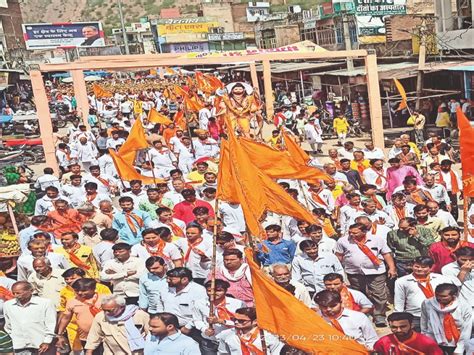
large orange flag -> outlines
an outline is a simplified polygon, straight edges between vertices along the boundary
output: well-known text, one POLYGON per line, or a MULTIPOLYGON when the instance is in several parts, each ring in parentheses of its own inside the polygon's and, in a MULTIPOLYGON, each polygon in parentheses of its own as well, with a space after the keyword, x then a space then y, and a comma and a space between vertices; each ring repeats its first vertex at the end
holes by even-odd
POLYGON ((210 84, 201 72, 195 72, 195 77, 198 89, 199 89, 204 92, 209 93, 211 93, 213 90, 212 86, 210 84))
POLYGON ((137 180, 141 180, 143 184, 147 185, 156 184, 166 183, 166 181, 162 179, 155 179, 151 177, 144 176, 138 173, 133 166, 129 164, 120 156, 113 150, 109 149, 110 154, 113 160, 114 164, 121 179, 125 181, 137 180))
POLYGON ((112 97, 114 95, 109 91, 104 89, 99 85, 94 83, 93 86, 93 91, 96 98, 108 97, 112 97))
POLYGON ((463 191, 464 196, 474 197, 474 130, 469 121, 460 108, 457 108, 457 118, 459 130, 459 138, 461 159, 462 169, 463 191))
POLYGON ((211 86, 214 91, 218 89, 220 89, 224 88, 224 85, 221 80, 214 76, 209 74, 205 74, 204 76, 207 80, 208 82, 211 86))
POLYGON ((219 169, 217 197, 222 200, 240 204, 242 208, 248 228, 252 235, 262 235, 263 231, 260 222, 264 212, 269 211, 282 215, 292 216, 298 219, 314 223, 314 217, 294 199, 279 185, 263 172, 254 165, 249 157, 239 144, 232 129, 229 130, 229 143, 222 143, 219 169))
POLYGON ((267 175, 273 179, 279 179, 284 178, 302 180, 312 184, 319 184, 320 180, 329 181, 334 181, 331 177, 324 172, 317 168, 298 163, 287 151, 280 151, 272 148, 264 144, 258 143, 250 139, 244 138, 239 138, 239 142, 255 166, 260 169, 267 175))
POLYGON ((184 113, 182 110, 178 110, 175 114, 173 118, 175 125, 183 130, 186 130, 187 128, 186 119, 185 121, 184 113))
POLYGON ((287 132, 286 133, 284 129, 282 131, 282 135, 284 143, 284 145, 286 149, 291 156, 298 164, 305 165, 311 160, 310 156, 293 140, 287 132))
POLYGON ((404 88, 400 82, 397 79, 393 78, 394 81, 398 91, 401 96, 402 99, 397 109, 397 111, 407 108, 407 96, 404 88))
POLYGON ((184 98, 190 97, 189 96, 188 92, 181 87, 177 85, 174 86, 174 91, 175 95, 180 96, 184 98))
POLYGON ((166 116, 157 111, 155 108, 151 108, 148 115, 148 121, 155 124, 157 123, 167 125, 168 125, 174 122, 166 116))
POLYGON ((364 346, 349 338, 329 324, 314 311, 310 309, 286 290, 279 286, 262 271, 253 260, 252 250, 248 247, 245 252, 252 276, 252 284, 257 314, 257 322, 259 327, 283 338, 284 342, 296 348, 312 354, 369 354, 364 346))
POLYGON ((125 160, 128 164, 133 165, 136 157, 136 152, 139 150, 148 148, 148 144, 147 142, 144 128, 140 119, 137 119, 131 129, 128 137, 124 144, 120 148, 118 152, 120 154, 121 158, 125 160))
POLYGON ((185 108, 189 111, 198 112, 204 107, 199 103, 197 102, 195 98, 191 98, 186 97, 184 98, 184 102, 185 108))

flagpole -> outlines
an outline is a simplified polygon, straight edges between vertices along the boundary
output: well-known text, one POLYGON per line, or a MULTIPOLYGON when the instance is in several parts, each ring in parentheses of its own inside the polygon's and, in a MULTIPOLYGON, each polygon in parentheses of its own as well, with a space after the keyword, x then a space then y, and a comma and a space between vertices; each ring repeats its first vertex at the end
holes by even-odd
POLYGON ((154 168, 151 158, 149 154, 149 149, 146 149, 146 155, 147 159, 150 164, 152 173, 152 175, 154 182, 154 187, 158 186, 157 185, 156 182, 156 178, 154 170, 154 168))
POLYGON ((463 209, 463 218, 464 226, 463 235, 464 241, 466 241, 467 242, 469 238, 469 230, 468 226, 469 222, 468 214, 470 199, 471 198, 465 195, 464 194, 463 209))
POLYGON ((212 258, 211 263, 211 285, 210 306, 209 317, 212 317, 214 314, 215 289, 216 272, 217 260, 217 229, 218 217, 219 199, 216 198, 214 208, 214 215, 213 238, 212 258))

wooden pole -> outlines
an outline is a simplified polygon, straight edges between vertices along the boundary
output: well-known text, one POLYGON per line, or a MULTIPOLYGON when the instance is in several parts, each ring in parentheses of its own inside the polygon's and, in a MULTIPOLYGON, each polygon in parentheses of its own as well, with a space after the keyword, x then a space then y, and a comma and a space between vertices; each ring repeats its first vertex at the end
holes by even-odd
POLYGON ((89 108, 89 103, 87 94, 87 90, 84 78, 84 74, 82 70, 71 70, 72 79, 73 79, 74 94, 76 98, 78 110, 82 119, 83 124, 90 130, 90 127, 88 122, 89 108))
POLYGON ((271 67, 270 62, 269 60, 265 60, 262 62, 263 66, 264 89, 266 109, 266 115, 267 119, 272 119, 274 112, 274 110, 273 105, 274 105, 272 85, 271 78, 271 67))
POLYGON ((210 278, 211 284, 210 309, 209 313, 209 317, 212 317, 214 314, 215 289, 216 272, 217 262, 217 229, 218 217, 219 199, 215 199, 214 212, 215 216, 214 216, 213 239, 212 255, 211 266, 211 280, 210 278))
POLYGON ((146 153, 147 159, 150 164, 152 173, 152 176, 154 180, 154 186, 155 188, 157 184, 156 183, 156 178, 154 170, 154 166, 153 166, 151 158, 149 153, 149 149, 146 149, 146 153))
POLYGON ((370 53, 365 59, 365 64, 367 76, 367 84, 369 103, 371 125, 372 139, 375 146, 384 149, 384 138, 382 116, 382 112, 380 92, 378 74, 376 53, 370 53))
POLYGON ((58 177, 60 170, 56 159, 52 124, 48 101, 42 75, 39 70, 31 70, 30 73, 31 82, 34 95, 42 142, 47 166, 52 168, 58 177))
POLYGON ((250 63, 250 71, 252 83, 252 85, 256 91, 257 90, 260 95, 260 92, 258 77, 256 67, 256 63, 254 62, 252 63, 250 63))

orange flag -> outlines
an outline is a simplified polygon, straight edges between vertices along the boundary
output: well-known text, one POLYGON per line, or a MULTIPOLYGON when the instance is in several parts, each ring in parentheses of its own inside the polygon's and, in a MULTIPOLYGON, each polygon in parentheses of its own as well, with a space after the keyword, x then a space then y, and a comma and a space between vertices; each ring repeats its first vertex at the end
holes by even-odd
POLYGON ((148 115, 148 121, 155 124, 157 123, 165 125, 169 125, 169 124, 173 123, 173 121, 164 115, 159 112, 154 108, 151 108, 148 115))
POLYGON ((99 85, 94 83, 93 86, 93 91, 96 98, 107 97, 111 97, 114 95, 109 91, 104 89, 99 85))
MULTIPOLYGON (((238 142, 232 129, 229 129, 229 143, 222 143, 218 180, 217 197, 221 200, 237 203, 241 205, 249 231, 253 235, 263 235, 263 230, 260 224, 260 220, 266 211, 274 212, 278 214, 290 216, 313 223, 315 222, 314 217, 285 191, 284 189, 263 172, 254 165, 249 157, 238 142)), ((229 122, 226 126, 230 127, 229 122)))
POLYGON ((204 76, 207 80, 211 86, 214 91, 218 89, 224 88, 224 85, 221 80, 214 76, 207 74, 209 75, 204 75, 204 76))
POLYGON ((166 66, 165 72, 168 74, 172 75, 176 75, 177 73, 176 71, 171 68, 167 67, 166 66))
POLYGON ((195 75, 197 86, 200 90, 207 93, 211 93, 213 90, 212 86, 209 83, 201 72, 195 72, 195 75))
POLYGON ((174 92, 175 94, 184 98, 187 98, 189 96, 188 92, 181 87, 177 85, 175 85, 174 88, 174 92))
POLYGON ((401 96, 402 99, 397 109, 397 111, 407 108, 407 96, 404 88, 400 82, 397 79, 393 78, 394 81, 398 91, 401 96))
POLYGON ((173 118, 173 120, 176 126, 177 126, 183 130, 187 130, 187 126, 186 121, 184 117, 184 113, 182 110, 178 110, 175 114, 173 118))
POLYGON ((319 184, 320 180, 329 181, 334 181, 331 177, 324 172, 317 168, 298 163, 287 151, 282 151, 274 149, 264 144, 256 142, 247 138, 239 138, 239 142, 251 160, 253 164, 272 179, 279 179, 284 178, 302 180, 314 184, 319 184))
POLYGON ((148 185, 155 184, 166 183, 166 181, 162 179, 155 179, 151 177, 144 176, 138 173, 132 165, 127 163, 126 161, 113 150, 109 149, 110 154, 113 160, 114 164, 121 179, 125 181, 137 180, 141 180, 143 184, 148 185))
POLYGON ((346 336, 329 324, 314 311, 310 309, 286 290, 279 286, 262 271, 253 260, 252 250, 248 247, 245 252, 252 276, 252 286, 254 295, 258 326, 263 329, 281 337, 288 345, 312 354, 369 354, 364 346, 346 336))
POLYGON ((137 119, 133 125, 127 138, 125 142, 120 148, 118 152, 122 159, 124 159, 128 164, 133 165, 136 157, 136 152, 139 150, 148 148, 149 146, 147 142, 144 128, 140 119, 137 119))
POLYGON ((474 130, 469 121, 460 108, 457 108, 457 118, 459 130, 459 138, 462 170, 463 190, 464 196, 474 197, 474 130))
POLYGON ((204 107, 194 99, 192 98, 185 97, 184 100, 184 104, 186 108, 188 111, 197 112, 198 112, 204 107))
POLYGON ((302 165, 306 165, 311 159, 309 155, 296 143, 284 129, 281 130, 284 143, 284 145, 286 149, 291 156, 298 164, 302 165))

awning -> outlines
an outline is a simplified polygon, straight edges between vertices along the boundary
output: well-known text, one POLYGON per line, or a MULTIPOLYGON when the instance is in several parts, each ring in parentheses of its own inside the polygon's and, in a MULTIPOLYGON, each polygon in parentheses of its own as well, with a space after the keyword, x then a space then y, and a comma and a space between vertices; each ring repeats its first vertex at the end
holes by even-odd
POLYGON ((446 68, 446 70, 455 71, 465 71, 474 72, 474 65, 467 65, 465 66, 460 66, 448 68, 446 68))

